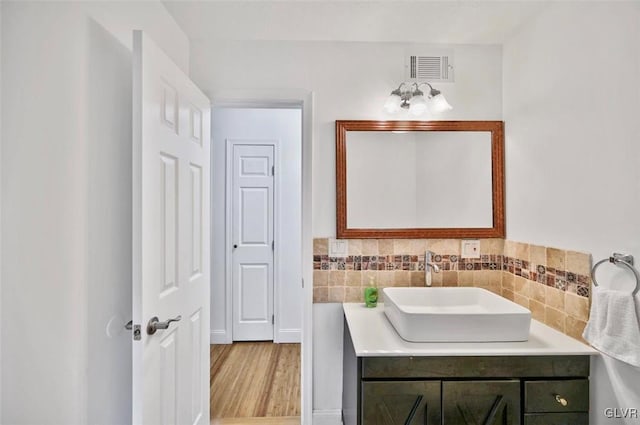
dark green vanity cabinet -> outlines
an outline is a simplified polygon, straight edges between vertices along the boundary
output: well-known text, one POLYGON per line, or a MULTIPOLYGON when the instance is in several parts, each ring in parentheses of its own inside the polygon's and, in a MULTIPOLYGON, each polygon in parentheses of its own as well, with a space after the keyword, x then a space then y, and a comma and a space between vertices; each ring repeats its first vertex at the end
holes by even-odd
POLYGON ((369 357, 356 357, 348 327, 345 326, 343 369, 343 425, 588 425, 589 387, 589 356, 455 356, 413 357, 409 356, 369 357))

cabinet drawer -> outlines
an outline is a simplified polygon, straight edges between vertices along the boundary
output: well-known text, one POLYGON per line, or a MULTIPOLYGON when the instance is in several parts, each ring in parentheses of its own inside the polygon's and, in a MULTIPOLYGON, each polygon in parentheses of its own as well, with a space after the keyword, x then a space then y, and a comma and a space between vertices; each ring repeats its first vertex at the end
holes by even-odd
POLYGON ((589 425, 589 417, 588 413, 545 413, 543 414, 525 414, 524 419, 524 425, 589 425))
POLYGON ((529 381, 525 382, 525 412, 587 412, 589 407, 589 382, 586 378, 576 380, 559 380, 529 381))
POLYGON ((361 364, 362 378, 371 379, 390 378, 394 379, 401 378, 437 379, 446 378, 486 378, 490 379, 499 378, 547 378, 552 379, 558 377, 589 377, 589 356, 477 356, 453 358, 449 356, 443 357, 428 357, 410 356, 408 357, 364 357, 361 364))

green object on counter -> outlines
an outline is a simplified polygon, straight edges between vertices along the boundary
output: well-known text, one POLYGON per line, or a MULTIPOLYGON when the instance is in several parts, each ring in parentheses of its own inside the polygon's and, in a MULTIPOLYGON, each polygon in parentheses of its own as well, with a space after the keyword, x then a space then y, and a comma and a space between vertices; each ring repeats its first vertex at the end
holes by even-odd
POLYGON ((373 308, 377 306, 378 296, 378 289, 375 285, 375 281, 373 277, 370 277, 369 286, 364 289, 365 306, 369 308, 373 308))

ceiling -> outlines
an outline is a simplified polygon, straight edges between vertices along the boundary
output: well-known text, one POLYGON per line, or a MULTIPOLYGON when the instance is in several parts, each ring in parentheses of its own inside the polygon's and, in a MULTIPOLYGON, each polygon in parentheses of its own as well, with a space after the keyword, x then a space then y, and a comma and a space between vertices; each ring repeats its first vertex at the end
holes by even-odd
POLYGON ((335 41, 464 44, 502 44, 517 28, 542 10, 548 3, 533 1, 400 1, 396 0, 376 1, 330 1, 308 0, 286 1, 202 1, 174 1, 163 1, 167 9, 192 41, 239 40, 335 41))

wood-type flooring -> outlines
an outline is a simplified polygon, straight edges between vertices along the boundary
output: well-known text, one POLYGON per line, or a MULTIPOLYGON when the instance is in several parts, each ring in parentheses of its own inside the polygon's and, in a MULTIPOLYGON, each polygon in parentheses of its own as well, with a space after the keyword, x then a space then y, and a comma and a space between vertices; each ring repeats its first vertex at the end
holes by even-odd
POLYGON ((211 425, 270 424, 292 425, 300 423, 300 344, 275 344, 271 342, 236 342, 232 344, 218 345, 210 345, 211 367, 210 379, 211 397, 211 425))
POLYGON ((300 417, 260 417, 258 418, 217 418, 211 419, 211 425, 300 425, 300 417))

